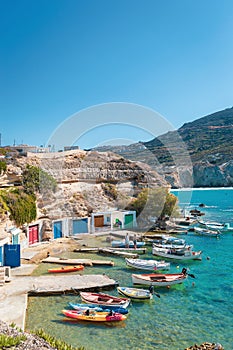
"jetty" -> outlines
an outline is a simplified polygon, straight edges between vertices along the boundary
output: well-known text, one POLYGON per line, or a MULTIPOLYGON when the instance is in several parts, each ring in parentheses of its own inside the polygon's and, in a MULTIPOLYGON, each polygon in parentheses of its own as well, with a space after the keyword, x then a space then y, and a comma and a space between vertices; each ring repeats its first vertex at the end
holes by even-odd
POLYGON ((50 256, 42 260, 43 263, 50 263, 66 265, 82 265, 86 266, 101 265, 114 266, 114 262, 112 261, 101 260, 83 259, 68 259, 56 257, 50 257, 50 256))
POLYGON ((74 274, 67 276, 55 275, 41 276, 29 276, 38 265, 32 265, 26 264, 14 269, 13 268, 11 282, 7 283, 0 287, 1 289, 0 304, 0 319, 9 324, 14 323, 18 327, 24 330, 25 328, 25 321, 28 299, 28 295, 48 295, 69 293, 70 294, 77 294, 81 291, 97 291, 115 288, 118 284, 117 282, 106 275, 82 275, 74 274))
POLYGON ((100 247, 92 248, 87 247, 83 248, 77 248, 73 250, 73 252, 82 253, 103 253, 111 251, 116 252, 116 251, 134 253, 134 255, 137 254, 145 254, 147 249, 148 248, 120 248, 108 247, 98 248, 100 247))

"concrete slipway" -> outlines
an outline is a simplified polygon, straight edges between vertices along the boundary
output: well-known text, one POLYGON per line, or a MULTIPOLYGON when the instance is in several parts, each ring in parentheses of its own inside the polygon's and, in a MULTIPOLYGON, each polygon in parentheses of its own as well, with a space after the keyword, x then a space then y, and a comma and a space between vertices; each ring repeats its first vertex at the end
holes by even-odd
POLYGON ((106 275, 75 275, 63 276, 57 275, 49 276, 41 276, 35 277, 30 275, 37 265, 33 265, 25 264, 27 265, 22 265, 18 268, 12 270, 12 278, 10 282, 4 284, 0 289, 0 319, 9 324, 13 323, 17 326, 24 330, 25 326, 25 321, 26 315, 28 294, 46 294, 72 292, 72 290, 83 290, 88 289, 112 287, 116 285, 116 281, 107 277, 106 275))

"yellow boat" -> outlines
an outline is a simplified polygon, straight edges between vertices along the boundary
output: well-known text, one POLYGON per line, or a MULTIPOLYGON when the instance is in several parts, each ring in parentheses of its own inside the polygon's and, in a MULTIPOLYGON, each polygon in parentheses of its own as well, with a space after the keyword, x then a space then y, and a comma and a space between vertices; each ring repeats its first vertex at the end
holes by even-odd
POLYGON ((74 310, 62 310, 62 313, 67 317, 74 319, 87 321, 98 322, 104 322, 121 321, 126 320, 127 317, 126 316, 119 313, 115 313, 114 311, 106 312, 92 312, 88 313, 80 311, 74 310))

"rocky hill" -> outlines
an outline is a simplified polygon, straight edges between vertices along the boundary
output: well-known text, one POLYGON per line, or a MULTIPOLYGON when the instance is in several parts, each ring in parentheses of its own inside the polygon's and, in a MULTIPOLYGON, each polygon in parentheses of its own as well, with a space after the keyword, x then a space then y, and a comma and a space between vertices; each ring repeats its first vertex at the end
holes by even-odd
POLYGON ((105 148, 105 151, 110 150, 132 160, 139 160, 148 164, 159 173, 174 187, 189 187, 192 182, 194 187, 204 187, 233 186, 233 107, 203 117, 192 122, 186 123, 176 131, 169 132, 154 139, 148 142, 133 144, 129 146, 105 148), (183 155, 182 148, 186 148, 190 158, 190 163, 183 155))
POLYGON ((58 184, 58 189, 55 193, 51 193, 49 197, 45 195, 38 198, 38 208, 41 216, 46 216, 48 213, 50 219, 54 219, 64 216, 87 216, 93 211, 102 211, 119 208, 124 209, 127 204, 134 197, 145 187, 169 187, 164 178, 155 171, 148 165, 138 162, 133 162, 118 155, 110 152, 104 152, 75 150, 64 152, 42 154, 28 153, 27 157, 17 157, 8 164, 8 172, 1 178, 2 186, 16 183, 20 183, 21 175, 27 164, 40 167, 53 176, 56 180, 58 184))

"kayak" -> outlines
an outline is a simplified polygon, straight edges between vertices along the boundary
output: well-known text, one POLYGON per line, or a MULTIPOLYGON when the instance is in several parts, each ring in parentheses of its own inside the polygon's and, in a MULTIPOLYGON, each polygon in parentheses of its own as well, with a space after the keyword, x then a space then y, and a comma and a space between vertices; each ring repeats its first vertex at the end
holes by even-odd
POLYGON ((128 312, 128 310, 122 307, 110 307, 102 305, 100 306, 89 304, 81 304, 83 303, 77 304, 69 302, 69 306, 74 309, 79 311, 84 310, 84 311, 88 309, 91 311, 92 310, 100 312, 110 312, 110 310, 114 310, 114 312, 123 314, 127 314, 128 312))
POLYGON ((51 273, 59 273, 72 272, 79 271, 84 269, 84 266, 82 265, 79 265, 75 266, 65 266, 56 268, 48 269, 48 272, 51 273))
POLYGON ((98 322, 102 322, 111 321, 109 322, 116 321, 121 321, 126 320, 127 317, 126 316, 119 313, 99 312, 94 311, 89 313, 90 314, 85 314, 85 312, 80 312, 76 310, 62 310, 62 313, 67 317, 74 319, 87 321, 98 322))
POLYGON ((132 299, 141 300, 145 300, 152 299, 153 297, 153 295, 149 290, 137 288, 123 287, 117 287, 118 293, 119 293, 123 295, 132 299))

